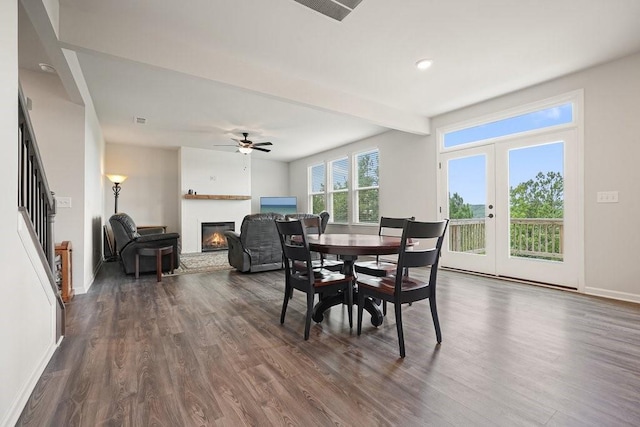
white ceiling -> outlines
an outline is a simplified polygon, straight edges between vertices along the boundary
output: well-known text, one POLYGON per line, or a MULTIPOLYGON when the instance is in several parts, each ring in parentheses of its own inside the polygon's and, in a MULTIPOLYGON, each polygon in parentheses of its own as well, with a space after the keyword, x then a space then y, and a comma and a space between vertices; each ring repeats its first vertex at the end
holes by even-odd
MULTIPOLYGON (((340 23, 290 0, 213 0, 133 2, 129 0, 60 0, 60 45, 77 52, 107 142, 168 147, 186 146, 216 149, 215 144, 226 144, 245 129, 254 141, 272 140, 274 150, 268 154, 253 152, 253 156, 287 161, 393 129, 422 134, 430 132, 428 118, 626 55, 640 51, 640 0, 467 0, 445 1, 421 0, 365 0, 340 23), (413 65, 421 58, 433 58, 434 64, 428 71, 417 71, 413 65), (135 125, 133 116, 146 117, 147 125, 135 125)), ((21 53, 21 67, 29 58, 21 53)))

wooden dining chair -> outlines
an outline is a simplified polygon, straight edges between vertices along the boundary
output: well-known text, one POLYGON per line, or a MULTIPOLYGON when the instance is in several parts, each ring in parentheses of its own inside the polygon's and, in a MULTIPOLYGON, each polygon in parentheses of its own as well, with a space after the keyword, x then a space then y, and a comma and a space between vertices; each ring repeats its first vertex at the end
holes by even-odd
POLYGON ((325 269, 314 269, 304 226, 300 220, 275 221, 280 236, 285 266, 285 290, 280 322, 284 323, 287 306, 294 289, 304 292, 307 296, 307 302, 305 324, 304 339, 308 341, 315 297, 315 293, 335 293, 342 292, 347 304, 350 329, 353 325, 352 315, 353 297, 353 277, 325 269))
POLYGON ((439 259, 444 237, 449 220, 445 220, 433 222, 421 222, 406 219, 401 238, 401 247, 395 273, 382 277, 363 277, 357 279, 358 291, 358 303, 357 334, 361 334, 363 310, 366 296, 393 303, 394 307, 399 344, 400 356, 405 358, 405 350, 401 309, 401 304, 429 299, 431 313, 436 333, 437 343, 441 342, 441 331, 437 312, 436 297, 436 283, 439 259), (413 276, 416 267, 430 267, 429 280, 426 282, 413 276), (419 244, 414 246, 415 243, 423 239, 437 239, 435 247, 422 249, 419 244), (405 269, 411 269, 409 274, 405 274, 405 269))
MULTIPOLYGON (((377 277, 384 277, 395 272, 397 265, 397 260, 393 259, 387 259, 376 256, 375 260, 356 262, 354 266, 355 275, 362 274, 377 277)), ((399 236, 401 235, 405 220, 410 219, 414 221, 415 217, 405 218, 382 217, 380 218, 378 236, 399 236)), ((383 315, 387 314, 387 306, 386 301, 383 301, 383 315)))
MULTIPOLYGON (((307 236, 314 235, 319 236, 323 233, 322 220, 319 215, 309 214, 291 214, 293 215, 288 215, 284 218, 290 220, 297 219, 301 222, 305 230, 307 236)), ((312 250, 312 260, 314 269, 325 269, 336 272, 343 272, 344 263, 339 260, 327 259, 325 254, 314 252, 312 250)))
MULTIPOLYGON (((356 262, 354 265, 354 269, 357 274, 364 274, 377 277, 383 277, 395 272, 397 265, 397 261, 389 259, 384 259, 379 256, 376 256, 375 260, 356 262)), ((384 216, 380 218, 378 236, 400 236, 406 219, 414 220, 414 217, 406 218, 398 218, 384 217, 384 216)))

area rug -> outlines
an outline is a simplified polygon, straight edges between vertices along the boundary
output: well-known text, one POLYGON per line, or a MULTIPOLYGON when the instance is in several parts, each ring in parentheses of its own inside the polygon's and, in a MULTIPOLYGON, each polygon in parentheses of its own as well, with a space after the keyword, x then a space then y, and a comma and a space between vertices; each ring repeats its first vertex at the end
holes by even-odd
POLYGON ((232 269, 228 261, 228 251, 212 251, 214 252, 182 253, 180 255, 180 267, 174 270, 174 275, 198 273, 232 269))

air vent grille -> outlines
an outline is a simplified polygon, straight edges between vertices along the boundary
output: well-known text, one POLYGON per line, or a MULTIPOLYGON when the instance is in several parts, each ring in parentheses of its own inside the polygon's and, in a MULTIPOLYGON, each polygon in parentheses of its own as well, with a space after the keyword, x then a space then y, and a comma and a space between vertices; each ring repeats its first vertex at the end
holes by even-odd
POLYGON ((134 123, 143 125, 146 124, 146 118, 141 117, 137 116, 135 116, 134 119, 134 123))
POLYGON ((293 0, 298 3, 308 7, 313 10, 341 22, 353 9, 360 4, 362 0, 293 0))

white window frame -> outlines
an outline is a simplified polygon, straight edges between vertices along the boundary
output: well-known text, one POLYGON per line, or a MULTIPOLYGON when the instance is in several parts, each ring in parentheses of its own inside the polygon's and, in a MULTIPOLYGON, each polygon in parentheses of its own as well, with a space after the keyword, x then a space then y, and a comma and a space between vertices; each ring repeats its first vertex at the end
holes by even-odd
POLYGON ((347 154, 347 155, 334 159, 328 162, 327 163, 326 173, 328 185, 326 186, 327 190, 327 211, 331 213, 331 219, 334 224, 350 224, 349 218, 351 218, 352 206, 351 196, 350 198, 352 183, 352 173, 353 168, 350 159, 351 155, 347 154), (334 190, 333 167, 334 163, 346 160, 347 166, 349 170, 347 172, 347 187, 344 189, 334 190), (333 196, 338 193, 347 193, 347 221, 343 222, 335 221, 334 204, 333 196))
POLYGON ((378 219, 373 222, 361 222, 359 216, 359 191, 377 189, 378 191, 378 207, 379 205, 379 199, 380 191, 379 187, 380 175, 380 152, 378 148, 375 148, 357 152, 352 155, 352 165, 353 195, 351 200, 353 208, 352 210, 353 214, 353 218, 352 220, 354 224, 365 225, 378 225, 378 219), (372 153, 377 153, 378 159, 378 185, 373 186, 361 187, 359 186, 358 175, 358 166, 357 162, 359 156, 367 155, 372 153))
POLYGON ((313 197, 319 195, 324 196, 325 200, 325 210, 329 211, 328 210, 327 187, 327 163, 323 162, 313 164, 308 167, 308 187, 307 191, 308 195, 308 212, 313 214, 313 197), (322 167, 324 170, 324 190, 322 191, 314 192, 312 187, 313 185, 313 179, 312 170, 317 167, 322 167))

